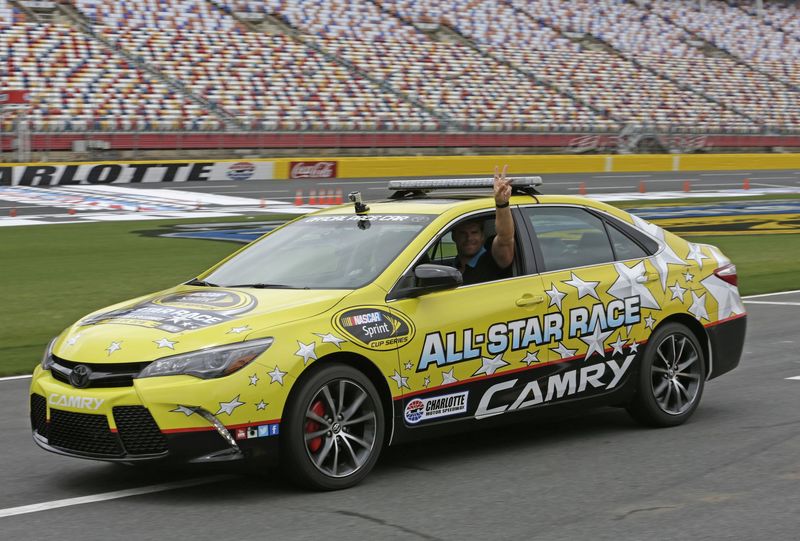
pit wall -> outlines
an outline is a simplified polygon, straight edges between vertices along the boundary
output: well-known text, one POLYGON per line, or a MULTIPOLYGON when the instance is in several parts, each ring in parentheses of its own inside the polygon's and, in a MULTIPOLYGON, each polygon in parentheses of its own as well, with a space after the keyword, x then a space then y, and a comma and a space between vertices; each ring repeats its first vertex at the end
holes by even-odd
POLYGON ((758 170, 800 169, 800 154, 703 154, 669 155, 655 154, 651 155, 585 155, 481 156, 355 157, 307 159, 295 158, 223 160, 219 161, 175 160, 124 162, 102 162, 0 164, 0 185, 30 185, 106 184, 199 181, 235 181, 304 178, 330 179, 336 178, 439 177, 449 177, 491 174, 495 165, 508 164, 511 175, 533 174, 625 172, 758 170))

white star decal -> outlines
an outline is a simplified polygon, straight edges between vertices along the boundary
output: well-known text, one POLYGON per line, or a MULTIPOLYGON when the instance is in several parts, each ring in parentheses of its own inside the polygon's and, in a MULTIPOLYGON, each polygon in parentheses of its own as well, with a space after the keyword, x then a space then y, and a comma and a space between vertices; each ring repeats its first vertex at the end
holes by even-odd
POLYGON ((548 307, 556 305, 559 310, 563 309, 562 308, 562 300, 566 295, 566 294, 558 290, 555 284, 551 282, 551 290, 544 290, 550 298, 550 301, 548 307))
POLYGON ((692 301, 692 305, 688 308, 688 312, 695 316, 699 320, 705 319, 710 321, 707 310, 706 305, 705 298, 706 294, 705 292, 698 297, 694 291, 691 291, 692 301))
POLYGON ((694 277, 694 275, 692 275, 687 269, 687 272, 683 275, 686 282, 692 282, 694 277))
POLYGON ((108 357, 109 356, 115 352, 122 349, 121 346, 121 342, 113 341, 106 349, 108 357))
POLYGON ((615 268, 618 274, 618 278, 611 286, 608 290, 608 293, 618 299, 623 299, 638 295, 640 298, 642 307, 654 309, 660 309, 660 307, 650 291, 643 282, 638 281, 639 278, 645 275, 645 265, 643 261, 639 262, 630 269, 625 263, 615 263, 615 268))
POLYGON ((666 291, 666 287, 670 264, 684 266, 686 265, 685 261, 679 258, 672 248, 668 245, 666 241, 662 241, 664 246, 663 250, 650 260, 654 267, 656 268, 659 275, 663 291, 666 291))
POLYGON ((249 377, 249 385, 256 386, 259 380, 259 379, 257 375, 258 374, 254 374, 250 376, 249 377))
POLYGON ((413 368, 413 364, 411 361, 407 361, 404 365, 404 369, 406 370, 410 370, 413 368))
POLYGON ((717 262, 717 266, 721 267, 731 263, 730 259, 723 255, 716 247, 707 244, 707 248, 711 253, 717 262))
POLYGON ((604 341, 615 331, 611 330, 603 332, 599 324, 594 328, 594 332, 590 335, 580 337, 581 340, 589 346, 584 360, 587 360, 595 352, 604 357, 605 353, 604 341))
POLYGON ((267 373, 271 379, 270 384, 277 382, 282 386, 284 384, 283 379, 287 372, 281 371, 277 365, 276 365, 273 371, 267 373))
POLYGON ((235 409, 245 404, 246 403, 239 400, 239 395, 238 395, 229 402, 219 402, 220 407, 218 411, 214 415, 219 415, 224 412, 230 416, 235 409))
POLYGON ((79 333, 67 339, 67 345, 74 346, 81 336, 81 333, 79 333))
POLYGON ((598 295, 595 289, 600 282, 590 281, 587 282, 582 280, 573 273, 571 273, 571 280, 563 282, 574 287, 578 290, 578 298, 580 299, 588 295, 593 297, 598 300, 600 300, 598 295))
POLYGON ((482 365, 472 376, 476 376, 481 374, 492 375, 501 367, 511 364, 507 362, 502 358, 502 352, 493 358, 482 357, 482 365))
POLYGON ((711 296, 717 301, 718 307, 718 318, 723 319, 735 315, 743 314, 745 310, 736 287, 731 285, 712 274, 708 277, 700 282, 708 291, 711 296))
POLYGON ((425 376, 424 378, 423 385, 424 388, 428 388, 430 384, 430 378, 429 376, 425 376))
POLYGON ((577 350, 572 350, 567 348, 563 343, 559 343, 559 347, 551 350, 559 355, 561 360, 562 359, 568 358, 573 356, 577 350))
POLYGON ((618 353, 622 355, 624 346, 627 342, 627 340, 622 340, 620 332, 615 342, 611 343, 612 348, 613 346, 612 356, 618 353))
POLYGON ((400 373, 396 370, 394 370, 394 374, 389 377, 397 383, 398 389, 404 388, 410 388, 407 382, 408 378, 406 377, 402 377, 400 373))
POLYGON ((656 237, 663 240, 663 229, 658 226, 639 217, 632 214, 633 221, 635 226, 651 235, 656 237))
POLYGON ((347 342, 347 340, 337 337, 330 333, 325 334, 319 333, 312 333, 321 338, 322 343, 331 343, 335 345, 338 349, 342 349, 340 343, 347 342))
POLYGON ((528 351, 526 351, 526 355, 525 356, 520 362, 527 364, 525 365, 529 367, 532 363, 536 363, 540 362, 538 358, 538 351, 536 351, 532 353, 528 351))
POLYGON ((652 314, 648 314, 648 315, 645 319, 645 327, 653 330, 656 322, 656 320, 652 318, 652 314))
POLYGON ((687 290, 679 285, 678 281, 676 280, 675 284, 669 287, 672 293, 671 300, 678 299, 682 304, 684 301, 684 295, 687 290))
POLYGON ((638 342, 633 341, 631 345, 629 347, 629 353, 638 353, 638 348, 640 344, 636 343, 638 342))
POLYGON ((666 291, 666 285, 668 274, 668 264, 685 265, 685 261, 680 259, 665 239, 665 233, 662 228, 644 220, 636 216, 632 216, 635 225, 661 241, 663 246, 662 250, 654 257, 650 261, 657 270, 659 275, 663 291, 666 291))
POLYGON ((170 410, 170 412, 172 412, 181 413, 188 417, 196 413, 196 408, 192 407, 182 406, 184 405, 178 405, 176 409, 170 410))
POLYGON ((451 368, 450 371, 441 373, 443 381, 442 380, 442 385, 447 384, 454 383, 458 381, 458 380, 454 375, 454 368, 451 368))
POLYGON ((255 405, 257 410, 264 410, 268 404, 263 401, 263 399, 255 405))
POLYGON ((692 243, 688 243, 689 248, 689 252, 685 259, 689 260, 693 260, 697 263, 698 267, 702 270, 703 266, 703 259, 709 259, 709 257, 704 254, 700 245, 692 243))
POLYGON ((316 343, 312 341, 310 344, 305 344, 299 341, 297 341, 299 348, 295 353, 295 355, 302 357, 304 361, 304 366, 308 363, 309 359, 318 360, 315 351, 315 345, 316 343))
POLYGON ((244 326, 240 327, 234 327, 229 330, 226 334, 238 334, 251 330, 248 324, 244 326))
POLYGON ((175 341, 171 341, 167 338, 163 338, 161 339, 152 341, 157 345, 157 349, 166 348, 170 348, 168 349, 174 350, 174 345, 179 342, 175 341))

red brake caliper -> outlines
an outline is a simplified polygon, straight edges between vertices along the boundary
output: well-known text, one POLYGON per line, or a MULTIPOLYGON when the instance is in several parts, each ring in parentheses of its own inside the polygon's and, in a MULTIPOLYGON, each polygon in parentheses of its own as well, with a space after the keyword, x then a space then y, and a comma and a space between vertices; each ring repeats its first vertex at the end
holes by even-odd
MULTIPOLYGON (((316 453, 321 448, 323 441, 322 437, 319 436, 308 441, 307 444, 309 449, 312 453, 316 453)), ((322 402, 318 400, 314 403, 310 409, 312 412, 320 417, 325 417, 325 407, 322 402)), ((310 420, 305 423, 305 433, 312 433, 320 430, 321 426, 317 421, 310 420)))

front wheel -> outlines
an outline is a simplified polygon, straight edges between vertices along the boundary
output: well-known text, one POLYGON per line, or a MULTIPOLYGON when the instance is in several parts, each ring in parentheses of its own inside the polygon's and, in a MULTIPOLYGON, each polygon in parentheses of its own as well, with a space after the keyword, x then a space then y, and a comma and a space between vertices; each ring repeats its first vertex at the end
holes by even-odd
POLYGON ((287 408, 285 430, 281 431, 282 457, 295 481, 310 488, 332 490, 347 488, 358 483, 368 474, 375 464, 381 451, 384 434, 384 416, 379 396, 370 380, 360 371, 345 365, 327 365, 318 370, 305 381, 287 408))
POLYGON ((683 423, 693 414, 699 403, 703 392, 706 373, 703 351, 695 335, 683 325, 676 323, 668 323, 656 331, 649 340, 643 356, 636 395, 626 409, 632 417, 645 425, 658 427, 675 426, 683 423))

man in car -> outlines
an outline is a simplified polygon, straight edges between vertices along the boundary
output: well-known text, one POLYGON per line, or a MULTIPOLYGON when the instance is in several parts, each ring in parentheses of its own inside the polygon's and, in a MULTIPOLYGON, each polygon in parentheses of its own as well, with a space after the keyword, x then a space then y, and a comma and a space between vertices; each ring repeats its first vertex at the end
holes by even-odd
POLYGON ((457 248, 456 266, 462 274, 464 284, 469 284, 489 281, 511 276, 511 267, 514 257, 514 224, 509 204, 512 189, 510 179, 506 179, 507 165, 504 166, 501 172, 495 166, 494 181, 494 195, 496 207, 495 227, 496 235, 487 240, 483 229, 484 219, 469 220, 458 224, 453 229, 452 236, 457 248))

